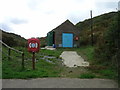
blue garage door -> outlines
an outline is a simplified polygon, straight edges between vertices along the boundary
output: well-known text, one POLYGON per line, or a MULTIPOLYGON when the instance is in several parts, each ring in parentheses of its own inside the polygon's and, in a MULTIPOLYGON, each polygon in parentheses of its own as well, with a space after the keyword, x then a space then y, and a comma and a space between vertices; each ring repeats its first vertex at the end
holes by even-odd
POLYGON ((62 36, 62 43, 63 47, 73 47, 73 34, 71 33, 63 33, 62 36))

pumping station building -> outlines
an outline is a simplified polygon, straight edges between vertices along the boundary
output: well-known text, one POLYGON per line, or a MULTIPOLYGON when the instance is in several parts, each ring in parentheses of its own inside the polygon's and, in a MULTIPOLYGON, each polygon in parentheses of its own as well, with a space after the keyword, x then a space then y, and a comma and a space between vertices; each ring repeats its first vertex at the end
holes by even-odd
POLYGON ((47 33, 47 46, 62 47, 72 47, 70 48, 75 47, 79 47, 80 45, 79 38, 80 32, 81 31, 77 29, 73 23, 72 23, 68 20, 67 20, 60 25, 51 31, 47 33))

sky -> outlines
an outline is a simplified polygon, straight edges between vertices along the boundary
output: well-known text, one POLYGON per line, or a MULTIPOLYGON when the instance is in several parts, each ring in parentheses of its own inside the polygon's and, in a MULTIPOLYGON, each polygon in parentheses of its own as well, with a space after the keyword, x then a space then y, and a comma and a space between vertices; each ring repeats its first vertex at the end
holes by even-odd
POLYGON ((14 33, 20 35, 25 38, 27 39, 33 37, 45 37, 49 31, 50 31, 55 28, 68 19, 74 24, 79 23, 77 22, 83 21, 90 18, 90 10, 94 11, 93 12, 93 17, 106 13, 114 11, 117 11, 118 7, 118 4, 119 0, 0 0, 0 29, 4 30, 5 31, 14 33))

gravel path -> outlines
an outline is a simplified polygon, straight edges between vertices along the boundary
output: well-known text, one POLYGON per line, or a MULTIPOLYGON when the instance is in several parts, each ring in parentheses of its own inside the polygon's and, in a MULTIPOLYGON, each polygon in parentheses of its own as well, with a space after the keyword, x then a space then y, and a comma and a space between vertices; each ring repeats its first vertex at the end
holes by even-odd
POLYGON ((62 57, 63 61, 63 62, 67 67, 71 67, 82 66, 89 66, 89 63, 84 61, 84 59, 80 56, 78 55, 76 51, 65 51, 59 56, 62 57))
POLYGON ((2 83, 3 82, 3 83, 2 86, 3 84, 3 88, 116 88, 118 87, 116 82, 112 80, 106 79, 86 79, 70 78, 40 78, 36 79, 31 79, 27 80, 21 79, 3 79, 2 83))

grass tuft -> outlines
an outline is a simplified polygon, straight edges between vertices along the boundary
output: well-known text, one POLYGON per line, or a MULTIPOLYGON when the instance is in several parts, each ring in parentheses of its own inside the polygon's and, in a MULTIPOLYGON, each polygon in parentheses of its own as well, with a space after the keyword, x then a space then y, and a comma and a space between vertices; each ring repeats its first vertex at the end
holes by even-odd
POLYGON ((91 73, 85 73, 81 74, 79 78, 84 78, 91 79, 96 77, 95 74, 91 73))

